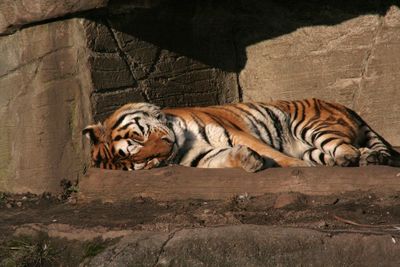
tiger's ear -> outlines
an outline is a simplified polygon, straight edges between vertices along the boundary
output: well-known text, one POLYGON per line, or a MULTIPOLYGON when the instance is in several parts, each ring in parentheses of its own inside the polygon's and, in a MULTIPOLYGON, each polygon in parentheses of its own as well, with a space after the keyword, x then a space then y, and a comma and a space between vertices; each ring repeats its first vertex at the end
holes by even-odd
POLYGON ((100 123, 97 124, 88 126, 82 130, 82 135, 84 135, 90 140, 92 144, 98 144, 100 140, 102 137, 103 129, 103 125, 100 123))

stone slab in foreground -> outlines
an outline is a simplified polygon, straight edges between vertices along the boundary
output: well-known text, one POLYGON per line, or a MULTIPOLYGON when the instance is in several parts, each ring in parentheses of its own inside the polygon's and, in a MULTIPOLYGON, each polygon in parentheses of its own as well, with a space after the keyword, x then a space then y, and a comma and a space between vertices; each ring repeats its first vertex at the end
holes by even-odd
POLYGON ((371 166, 360 168, 340 168, 324 167, 302 168, 274 168, 255 173, 248 173, 239 169, 201 169, 178 166, 172 166, 163 168, 130 172, 124 171, 115 171, 90 168, 88 172, 80 181, 79 197, 81 201, 87 201, 100 200, 108 202, 131 199, 135 197, 149 197, 159 200, 170 200, 194 198, 201 199, 224 199, 246 193, 253 196, 269 193, 296 192, 311 195, 326 195, 356 191, 369 191, 383 193, 391 193, 400 191, 400 168, 381 166, 371 166))
POLYGON ((162 233, 138 232, 125 237, 116 245, 107 249, 91 260, 89 266, 225 266, 326 266, 398 266, 400 262, 400 247, 390 235, 377 235, 345 234, 331 235, 313 230, 278 227, 249 225, 240 225, 215 228, 183 229, 171 234, 162 233))

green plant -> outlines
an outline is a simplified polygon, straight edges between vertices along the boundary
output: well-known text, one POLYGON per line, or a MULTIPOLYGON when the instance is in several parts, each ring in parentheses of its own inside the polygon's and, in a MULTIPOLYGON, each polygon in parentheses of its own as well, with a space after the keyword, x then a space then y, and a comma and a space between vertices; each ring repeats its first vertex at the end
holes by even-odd
POLYGON ((26 237, 20 237, 9 240, 0 246, 0 256, 5 259, 0 262, 1 266, 14 266, 31 267, 52 266, 56 263, 56 259, 57 251, 53 247, 50 242, 47 238, 41 238, 35 241, 30 238, 26 237))
POLYGON ((99 241, 93 241, 89 243, 85 246, 84 258, 93 257, 97 255, 103 251, 106 247, 106 246, 103 242, 99 241))
POLYGON ((63 189, 61 196, 62 200, 66 200, 71 197, 72 194, 79 192, 78 182, 74 182, 76 183, 74 185, 70 180, 64 179, 62 180, 61 180, 60 184, 63 189))

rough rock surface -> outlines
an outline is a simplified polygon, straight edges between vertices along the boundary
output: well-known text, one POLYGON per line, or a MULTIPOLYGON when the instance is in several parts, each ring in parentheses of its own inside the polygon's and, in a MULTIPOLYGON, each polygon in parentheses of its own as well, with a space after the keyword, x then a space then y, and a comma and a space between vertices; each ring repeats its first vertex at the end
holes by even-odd
POLYGON ((398 146, 400 142, 398 137, 400 133, 400 95, 399 84, 400 76, 398 69, 400 50, 400 10, 397 6, 393 6, 382 16, 375 14, 362 15, 334 25, 324 26, 301 27, 293 32, 246 46, 246 63, 240 73, 240 83, 245 101, 267 101, 273 99, 302 99, 308 97, 315 97, 338 102, 346 105, 357 111, 367 122, 390 142, 398 146))
POLYGON ((0 3, 0 35, 5 34, 9 34, 13 32, 24 25, 30 24, 56 18, 78 12, 105 7, 109 0, 65 0, 61 1, 53 0, 37 0, 33 1, 29 0, 2 0, 0 3))
POLYGON ((82 143, 81 130, 90 119, 90 107, 88 86, 90 85, 85 66, 85 43, 82 32, 82 19, 72 19, 64 21, 49 23, 34 27, 27 28, 12 35, 0 38, 0 109, 0 190, 16 192, 34 192, 53 191, 59 188, 60 179, 74 179, 82 173, 84 155, 88 152, 82 143))
POLYGON ((94 110, 94 118, 99 121, 109 114, 119 106, 128 102, 139 101, 150 101, 163 107, 172 106, 208 105, 226 103, 238 100, 237 74, 226 70, 232 70, 236 63, 234 56, 235 50, 231 34, 224 31, 224 27, 229 27, 229 15, 219 12, 220 17, 212 17, 210 8, 191 10, 195 6, 191 3, 182 5, 177 3, 151 9, 139 9, 126 14, 111 15, 105 18, 91 20, 86 29, 88 35, 89 47, 92 51, 90 60, 94 90, 93 96, 94 110), (216 68, 217 61, 225 66, 216 68))
POLYGON ((390 235, 374 235, 346 234, 330 235, 312 230, 250 225, 243 225, 239 226, 227 226, 215 228, 191 229, 179 230, 168 235, 164 233, 136 233, 126 237, 114 246, 92 259, 89 266, 222 266, 291 266, 295 265, 318 266, 395 266, 400 264, 400 247, 393 242, 390 235))

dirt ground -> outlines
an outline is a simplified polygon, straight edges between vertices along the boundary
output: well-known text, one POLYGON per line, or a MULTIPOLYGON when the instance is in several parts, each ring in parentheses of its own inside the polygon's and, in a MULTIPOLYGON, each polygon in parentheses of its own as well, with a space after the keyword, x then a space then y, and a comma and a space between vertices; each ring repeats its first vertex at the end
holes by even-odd
POLYGON ((72 193, 55 196, 48 194, 38 195, 28 194, 20 195, 0 194, 0 266, 52 266, 56 265, 75 266, 101 252, 108 246, 115 243, 127 231, 142 230, 164 232, 170 232, 176 229, 210 227, 247 224, 294 227, 302 229, 312 229, 333 234, 346 232, 367 234, 389 234, 394 238, 400 238, 400 232, 396 227, 400 220, 400 193, 389 195, 379 195, 363 192, 354 192, 327 196, 308 196, 296 193, 271 194, 255 197, 245 194, 221 201, 187 200, 183 201, 156 201, 145 198, 137 198, 119 203, 79 203, 72 193), (74 237, 73 232, 78 233, 74 237))

